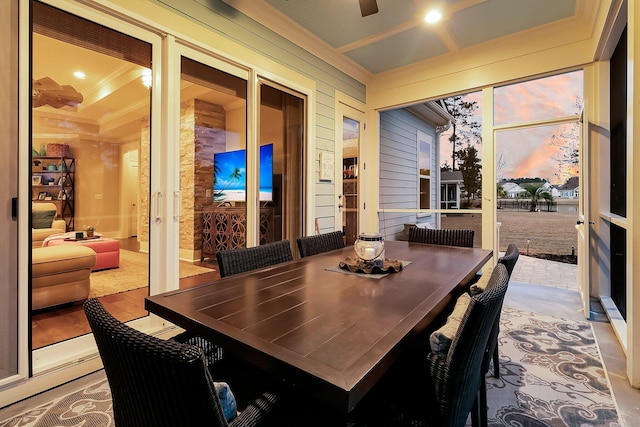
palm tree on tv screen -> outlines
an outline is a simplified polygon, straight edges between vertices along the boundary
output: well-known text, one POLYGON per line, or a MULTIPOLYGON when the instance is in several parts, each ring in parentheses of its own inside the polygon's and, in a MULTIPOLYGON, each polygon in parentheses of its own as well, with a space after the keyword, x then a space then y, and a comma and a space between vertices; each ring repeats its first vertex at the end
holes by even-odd
POLYGON ((213 181, 214 187, 214 200, 224 196, 224 191, 237 181, 240 181, 242 177, 242 173, 239 167, 235 167, 231 172, 228 177, 228 181, 224 187, 216 191, 215 186, 217 178, 221 172, 221 169, 218 164, 214 160, 214 177, 213 181))

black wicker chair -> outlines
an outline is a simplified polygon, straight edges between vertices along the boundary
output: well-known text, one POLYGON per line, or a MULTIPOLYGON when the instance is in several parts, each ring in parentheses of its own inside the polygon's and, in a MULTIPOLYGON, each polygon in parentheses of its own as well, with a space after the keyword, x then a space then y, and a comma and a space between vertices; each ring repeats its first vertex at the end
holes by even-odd
POLYGON ((409 227, 409 242, 454 246, 465 247, 473 247, 474 239, 474 230, 470 229, 438 229, 420 228, 415 226, 409 227))
POLYGON ((504 265, 498 264, 494 270, 490 279, 491 286, 483 292, 472 297, 468 307, 461 321, 457 332, 446 355, 430 353, 428 357, 430 373, 439 407, 441 419, 438 425, 456 427, 464 426, 470 412, 474 426, 486 419, 486 391, 484 378, 483 363, 487 347, 493 326, 500 313, 508 284, 508 274, 504 265))
POLYGON ((302 236, 297 238, 297 244, 300 255, 302 258, 337 249, 344 248, 345 246, 343 235, 344 234, 340 231, 331 232, 317 235, 307 236, 302 236))
MULTIPOLYGON (((474 243, 474 235, 475 233, 473 229, 430 229, 413 226, 409 228, 409 242, 430 244, 452 246, 472 248, 474 243)), ((478 281, 481 277, 481 272, 466 277, 459 285, 469 287, 478 281)))
POLYGON ((266 391, 243 409, 239 416, 227 423, 210 373, 207 368, 202 349, 193 345, 183 344, 173 340, 163 340, 148 335, 129 327, 111 316, 97 299, 88 299, 84 305, 84 310, 95 338, 111 391, 115 426, 120 427, 150 427, 203 426, 244 426, 277 425, 275 418, 279 404, 279 396, 266 391))
POLYGON ((221 277, 225 277, 293 260, 290 243, 287 239, 275 242, 269 243, 254 247, 237 249, 217 252, 216 256, 221 277))
MULTIPOLYGON (((494 377, 499 379, 499 355, 497 343, 499 332, 500 315, 498 316, 491 334, 487 351, 487 356, 485 363, 484 371, 487 372, 491 355, 493 359, 494 377)), ((503 264, 506 268, 509 279, 511 274, 519 257, 519 250, 515 244, 509 244, 504 256, 499 258, 498 263, 503 264)), ((490 281, 487 285, 486 289, 487 289, 494 284, 490 281)))

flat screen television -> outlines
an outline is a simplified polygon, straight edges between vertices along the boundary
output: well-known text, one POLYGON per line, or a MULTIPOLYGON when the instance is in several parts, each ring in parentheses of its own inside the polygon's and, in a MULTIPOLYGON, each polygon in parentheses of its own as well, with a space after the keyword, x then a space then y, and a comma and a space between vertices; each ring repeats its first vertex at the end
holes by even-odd
MULTIPOLYGON (((246 150, 239 150, 216 153, 214 155, 214 176, 213 197, 215 202, 238 201, 246 201, 246 150)), ((269 144, 260 146, 260 176, 259 180, 260 192, 260 201, 273 201, 273 144, 269 144)))

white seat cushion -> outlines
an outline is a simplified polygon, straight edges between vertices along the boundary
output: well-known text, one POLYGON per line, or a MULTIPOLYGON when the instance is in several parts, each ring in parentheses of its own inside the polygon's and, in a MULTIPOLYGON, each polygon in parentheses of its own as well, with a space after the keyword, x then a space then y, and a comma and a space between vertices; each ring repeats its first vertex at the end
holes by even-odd
POLYGON ((432 353, 438 353, 443 355, 447 354, 452 341, 457 332, 462 319, 470 302, 471 297, 466 292, 461 294, 456 303, 452 312, 448 317, 446 323, 441 327, 433 332, 430 336, 430 345, 432 353))

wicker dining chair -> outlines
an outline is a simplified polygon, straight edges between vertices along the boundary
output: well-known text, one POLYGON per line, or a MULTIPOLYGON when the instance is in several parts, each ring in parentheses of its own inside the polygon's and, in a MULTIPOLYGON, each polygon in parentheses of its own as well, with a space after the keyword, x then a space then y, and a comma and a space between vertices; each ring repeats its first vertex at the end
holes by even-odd
POLYGON ((290 243, 287 239, 275 242, 269 243, 254 247, 220 251, 216 253, 220 276, 224 277, 258 269, 293 260, 290 243))
MULTIPOLYGON (((487 351, 487 358, 486 356, 484 371, 487 372, 489 363, 492 357, 495 378, 499 378, 499 353, 497 343, 499 332, 500 316, 498 316, 491 334, 487 351)), ((503 264, 506 268, 509 279, 519 257, 519 252, 518 247, 514 244, 509 244, 504 256, 503 256, 498 259, 498 263, 503 264)), ((493 284, 489 282, 485 290, 493 284)))
MULTIPOLYGON (((452 246, 472 248, 474 244, 474 235, 475 233, 473 229, 436 229, 422 228, 413 226, 409 228, 409 242, 430 244, 452 246)), ((464 278, 460 285, 462 286, 469 287, 481 279, 481 271, 464 278)))
POLYGON ((465 247, 473 247, 474 239, 474 229, 436 229, 422 228, 413 226, 409 228, 409 242, 454 246, 465 247))
POLYGON ((337 249, 344 248, 345 246, 343 234, 340 230, 332 232, 309 236, 302 236, 297 238, 297 244, 300 255, 302 258, 337 249))
POLYGON ((463 427, 471 411, 473 425, 478 426, 487 417, 486 390, 482 365, 493 326, 500 313, 508 284, 508 275, 505 266, 499 263, 494 269, 490 279, 491 285, 483 292, 472 297, 446 354, 430 353, 428 357, 430 374, 439 408, 440 426, 463 427))
POLYGON ((245 407, 238 416, 227 422, 210 372, 207 368, 202 349, 193 345, 183 344, 173 340, 163 340, 138 331, 115 319, 103 306, 97 298, 85 301, 84 309, 101 356, 111 392, 115 426, 120 427, 130 427, 221 426, 247 426, 276 425, 275 420, 280 405, 279 396, 270 392, 265 392, 245 407))

